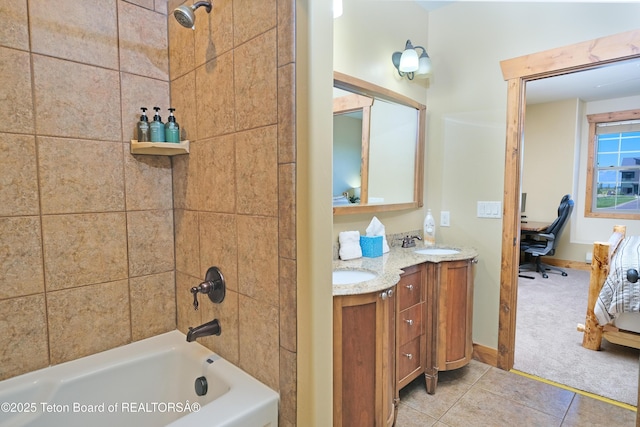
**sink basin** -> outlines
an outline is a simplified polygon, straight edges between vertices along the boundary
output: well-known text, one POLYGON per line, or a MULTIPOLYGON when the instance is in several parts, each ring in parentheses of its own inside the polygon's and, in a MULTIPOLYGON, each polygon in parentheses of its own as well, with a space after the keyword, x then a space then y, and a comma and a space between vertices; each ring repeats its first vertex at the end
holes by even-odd
POLYGON ((354 270, 334 270, 333 273, 333 284, 337 285, 350 284, 358 283, 373 279, 378 276, 374 273, 366 271, 354 270))
POLYGON ((415 250, 416 253, 426 255, 451 255, 459 253, 460 251, 455 249, 441 248, 422 248, 424 249, 419 249, 415 250))

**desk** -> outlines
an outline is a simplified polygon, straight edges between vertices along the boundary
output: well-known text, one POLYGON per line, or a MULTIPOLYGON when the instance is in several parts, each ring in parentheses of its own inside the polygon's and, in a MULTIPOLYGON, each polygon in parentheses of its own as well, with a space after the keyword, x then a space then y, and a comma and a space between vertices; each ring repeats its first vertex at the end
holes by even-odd
POLYGON ((551 224, 550 222, 536 221, 528 221, 524 222, 521 222, 521 232, 539 232, 544 230, 551 224))

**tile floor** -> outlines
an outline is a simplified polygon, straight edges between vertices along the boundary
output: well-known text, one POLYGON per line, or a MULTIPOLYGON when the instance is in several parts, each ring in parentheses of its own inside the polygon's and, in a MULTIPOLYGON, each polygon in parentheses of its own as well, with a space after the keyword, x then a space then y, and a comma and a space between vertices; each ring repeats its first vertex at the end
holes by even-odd
POLYGON ((473 360, 468 366, 457 370, 440 373, 435 395, 428 395, 424 387, 424 381, 419 377, 400 391, 400 401, 396 427, 444 427, 495 426, 524 427, 615 426, 620 427, 635 426, 635 411, 627 409, 513 373, 504 371, 473 360))

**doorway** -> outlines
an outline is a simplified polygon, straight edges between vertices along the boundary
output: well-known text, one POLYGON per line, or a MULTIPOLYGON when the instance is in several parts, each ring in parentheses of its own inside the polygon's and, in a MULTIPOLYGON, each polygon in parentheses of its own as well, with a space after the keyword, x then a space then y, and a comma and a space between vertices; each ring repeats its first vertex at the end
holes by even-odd
POLYGON ((527 81, 580 71, 634 58, 640 58, 640 29, 584 42, 500 62, 504 78, 508 82, 507 102, 507 131, 505 155, 504 204, 500 289, 500 302, 497 364, 500 369, 509 370, 513 367, 515 348, 515 335, 520 234, 520 200, 522 149, 524 131, 525 86, 527 81))

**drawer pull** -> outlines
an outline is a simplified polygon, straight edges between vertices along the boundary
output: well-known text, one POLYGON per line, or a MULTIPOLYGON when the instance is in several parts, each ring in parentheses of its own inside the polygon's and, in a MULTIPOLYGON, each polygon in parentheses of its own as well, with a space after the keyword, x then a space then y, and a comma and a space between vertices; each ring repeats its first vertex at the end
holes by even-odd
POLYGON ((412 291, 414 287, 413 284, 410 284, 406 285, 406 288, 411 291, 411 289, 412 291))
POLYGON ((413 324, 413 320, 411 319, 405 319, 405 322, 410 326, 414 325, 413 324))
POLYGON ((410 361, 413 357, 413 355, 411 353, 403 353, 403 356, 407 357, 410 361))

